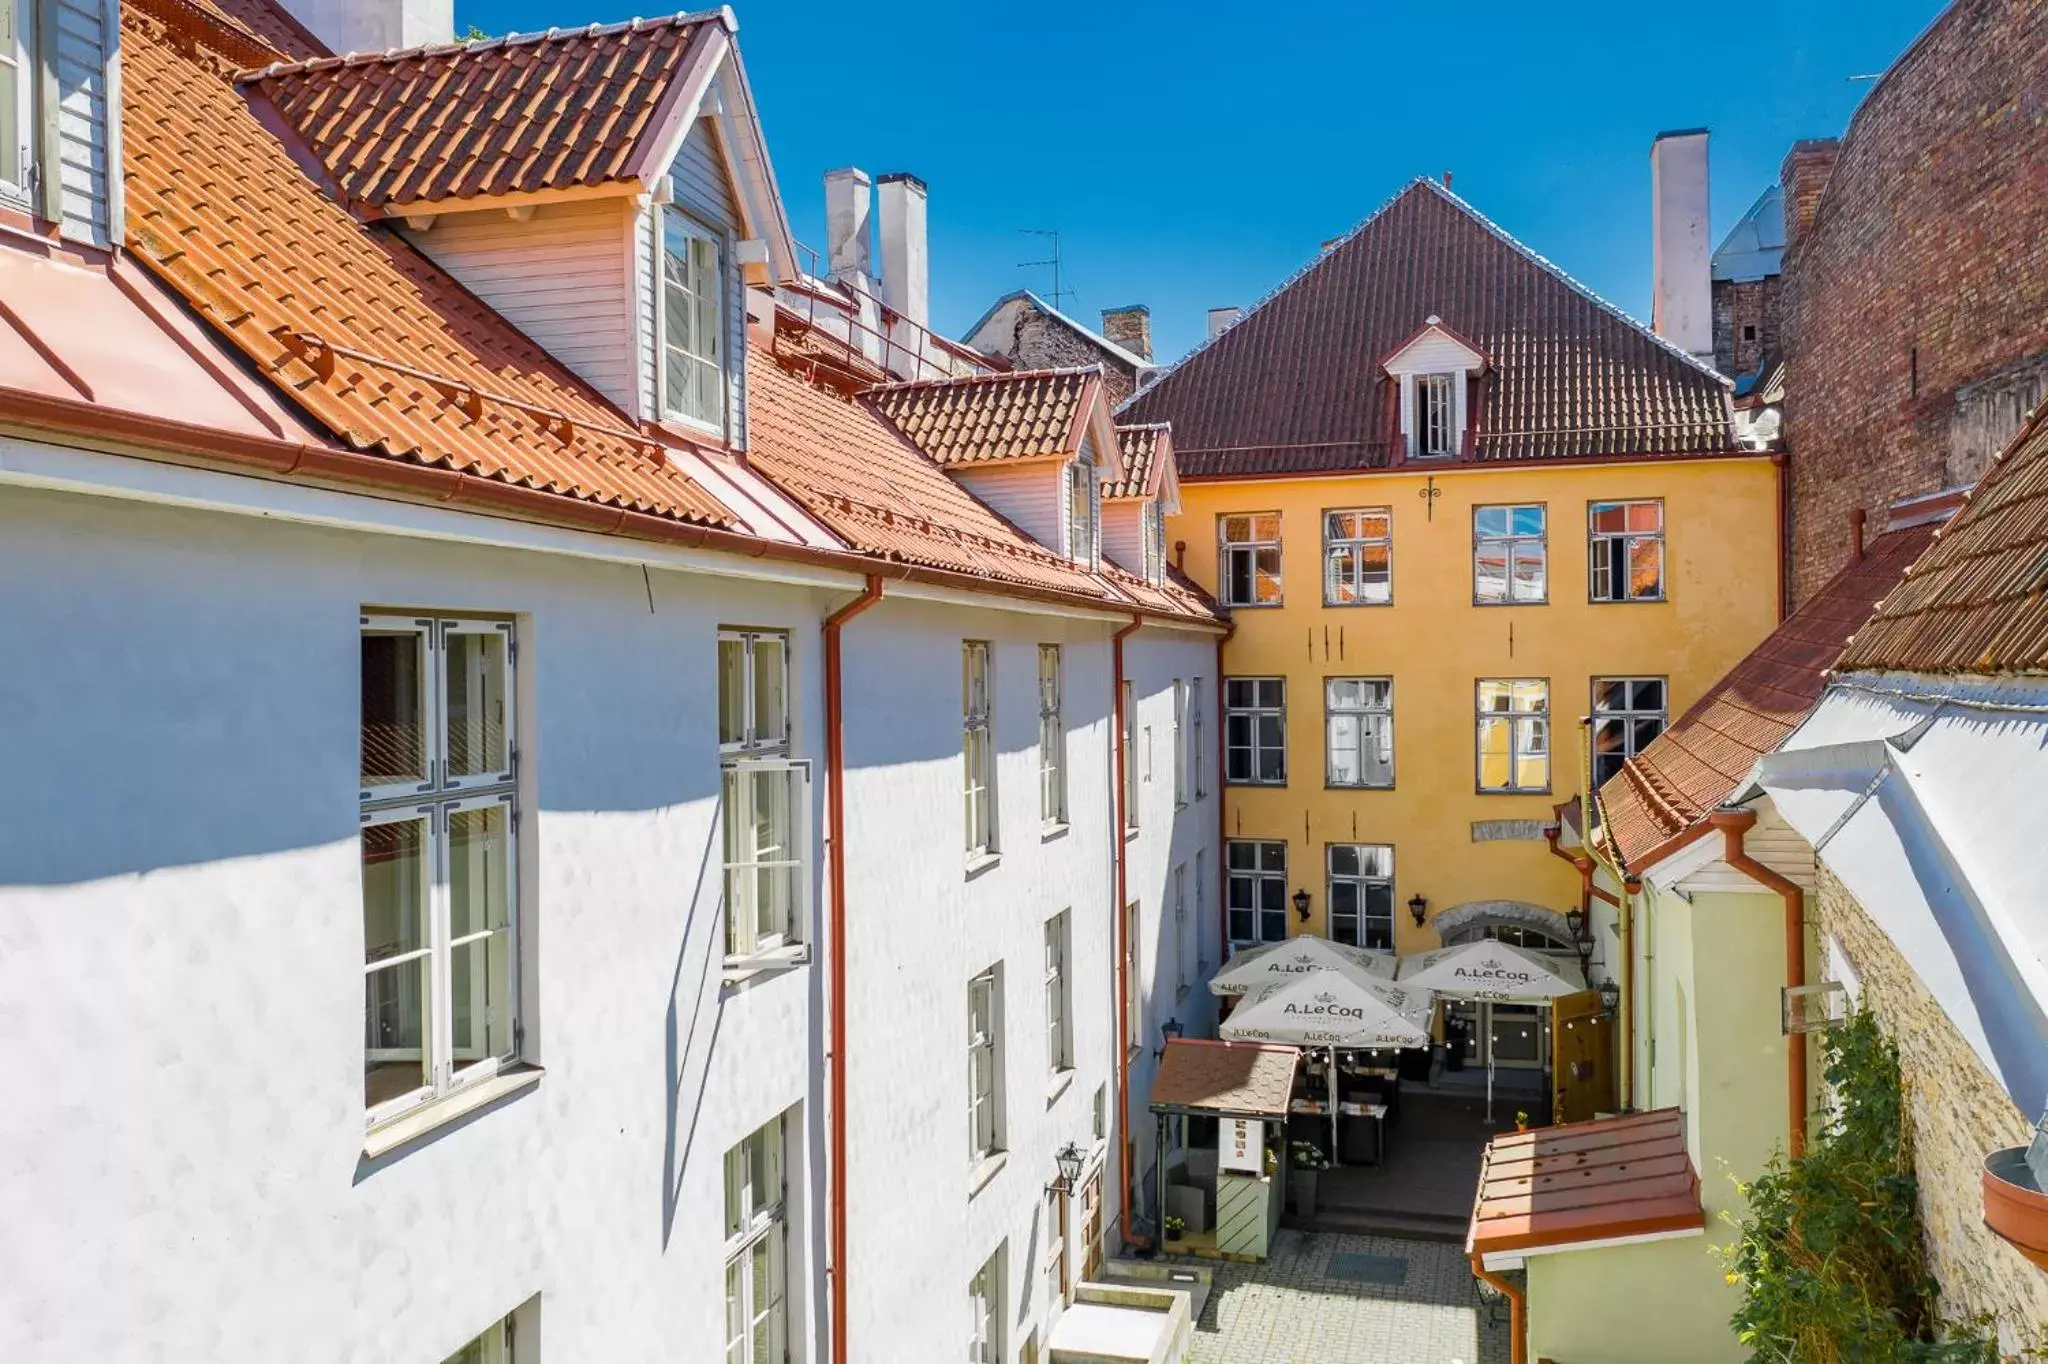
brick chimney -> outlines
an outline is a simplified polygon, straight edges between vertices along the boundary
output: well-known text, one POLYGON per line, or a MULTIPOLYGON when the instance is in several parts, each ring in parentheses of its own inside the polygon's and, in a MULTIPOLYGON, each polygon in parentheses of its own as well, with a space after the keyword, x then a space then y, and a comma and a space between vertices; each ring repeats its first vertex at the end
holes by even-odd
POLYGON ((1238 321, 1243 315, 1244 310, 1238 307, 1209 308, 1207 315, 1207 332, 1209 337, 1213 339, 1221 334, 1238 321))
POLYGON ((1830 176, 1840 149, 1839 139, 1827 138, 1796 141, 1782 163, 1780 181, 1784 206, 1786 246, 1792 249, 1811 227, 1821 195, 1830 176))
POLYGON ((882 175, 876 180, 882 272, 881 287, 882 301, 899 316, 921 330, 929 325, 929 269, 927 227, 927 187, 921 179, 905 171, 882 175))
POLYGON ((284 0, 284 6, 336 54, 376 52, 451 41, 453 36, 453 0, 284 0))
POLYGON ((1714 360, 1710 281, 1708 134, 1704 128, 1658 134, 1651 151, 1653 202, 1653 330, 1672 344, 1710 365, 1714 360))
POLYGON ((1150 330, 1149 307, 1141 303, 1102 310, 1102 335, 1149 362, 1152 357, 1150 330))

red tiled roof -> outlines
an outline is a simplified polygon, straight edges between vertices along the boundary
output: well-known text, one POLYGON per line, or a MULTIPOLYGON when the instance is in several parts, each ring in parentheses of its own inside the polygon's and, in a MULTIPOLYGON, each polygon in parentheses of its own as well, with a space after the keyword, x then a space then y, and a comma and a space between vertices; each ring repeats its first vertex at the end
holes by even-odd
POLYGON ((1115 428, 1122 462, 1121 477, 1102 480, 1101 496, 1105 499, 1143 498, 1149 494, 1155 456, 1163 444, 1170 448, 1170 428, 1164 423, 1139 425, 1120 425, 1115 428))
POLYGON ((1149 1103, 1154 1109, 1198 1109, 1231 1115, 1283 1118, 1287 1115, 1300 1051, 1292 1046, 1182 1038, 1170 1038, 1154 1080, 1149 1103))
POLYGON ((252 53, 246 60, 266 62, 273 60, 307 60, 328 55, 328 49, 283 8, 269 0, 189 0, 193 5, 240 36, 244 36, 269 52, 252 53))
POLYGON ((1931 542, 1935 527, 1924 525, 1882 533, 1868 544, 1864 557, 1850 564, 1716 683, 1670 727, 1599 789, 1607 839, 1631 869, 1658 845, 1703 820, 1741 784, 1759 758, 1770 753, 1802 722, 1822 694, 1826 674, 1848 642, 1931 542))
POLYGON ((1066 454, 1077 450, 1082 437, 1081 425, 1102 388, 1099 367, 1019 371, 950 380, 889 384, 869 390, 865 399, 910 440, 940 465, 951 466, 1066 454))
POLYGON ((1724 381, 1578 285, 1433 181, 1417 181, 1225 332, 1198 350, 1118 410, 1120 422, 1171 421, 1178 469, 1183 477, 1240 477, 1384 467, 1391 461, 1398 423, 1398 396, 1379 363, 1433 315, 1492 360, 1478 386, 1473 461, 1715 454, 1734 450, 1724 381))
POLYGON ((1841 669, 1985 673, 2048 671, 2048 404, 2043 404, 1981 479, 1968 501, 1871 621, 1860 630, 1838 664, 1841 669))
POLYGON ((601 185, 637 179, 648 156, 647 139, 668 125, 669 94, 702 49, 698 39, 721 24, 716 12, 377 54, 328 57, 246 73, 246 84, 269 99, 298 132, 352 203, 396 210, 405 204, 601 185))
POLYGON ((229 77, 239 43, 181 0, 131 0, 122 7, 125 53, 124 166, 129 247, 203 318, 340 441, 399 461, 440 467, 594 502, 703 524, 730 525, 735 519, 605 399, 392 233, 361 223, 323 193, 251 112, 229 77))
POLYGON ((1705 1225, 1698 1178, 1688 1155, 1683 1111, 1671 1108, 1585 1123, 1504 1134, 1491 1139, 1485 1151, 1467 1243, 1467 1254, 1482 1255, 1701 1228, 1705 1225))

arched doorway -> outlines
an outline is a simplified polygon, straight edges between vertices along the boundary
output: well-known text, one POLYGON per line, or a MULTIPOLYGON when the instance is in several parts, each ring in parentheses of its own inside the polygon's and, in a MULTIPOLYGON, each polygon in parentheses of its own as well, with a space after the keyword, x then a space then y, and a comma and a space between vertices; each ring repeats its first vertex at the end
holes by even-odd
MULTIPOLYGON (((1528 1073, 1537 1091, 1541 1092, 1540 1075, 1549 1067, 1551 1054, 1550 1011, 1546 1005, 1451 1001, 1445 1004, 1447 1034, 1455 1030, 1464 1068, 1483 1073, 1490 1062, 1497 1072, 1528 1073)), ((1516 900, 1485 900, 1459 905, 1434 916, 1430 922, 1446 946, 1490 938, 1576 964, 1578 959, 1569 924, 1563 914, 1533 903, 1516 900)))

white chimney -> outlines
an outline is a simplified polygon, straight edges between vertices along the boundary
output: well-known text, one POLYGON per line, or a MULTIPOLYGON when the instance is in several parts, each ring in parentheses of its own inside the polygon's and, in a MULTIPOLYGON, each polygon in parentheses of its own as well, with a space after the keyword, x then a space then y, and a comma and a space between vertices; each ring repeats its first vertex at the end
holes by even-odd
POLYGON ((1652 148, 1653 213, 1653 330, 1679 348, 1710 365, 1714 362, 1710 270, 1711 248, 1710 240, 1707 129, 1695 129, 1658 134, 1652 148))
POLYGON ((1210 308, 1207 313, 1208 329, 1208 336, 1213 339, 1221 334, 1238 321, 1242 317, 1244 310, 1239 307, 1210 308))
POLYGON ((896 313, 919 328, 929 328, 929 270, 927 236, 927 187, 917 176, 900 172, 879 176, 877 186, 882 275, 880 284, 883 302, 896 313))
POLYGON ((339 54, 376 52, 453 41, 453 0, 284 0, 285 7, 333 51, 339 54))
POLYGON ((826 204, 827 258, 830 276, 835 279, 857 279, 864 282, 871 274, 870 219, 872 180, 863 170, 850 167, 828 171, 824 178, 826 204))

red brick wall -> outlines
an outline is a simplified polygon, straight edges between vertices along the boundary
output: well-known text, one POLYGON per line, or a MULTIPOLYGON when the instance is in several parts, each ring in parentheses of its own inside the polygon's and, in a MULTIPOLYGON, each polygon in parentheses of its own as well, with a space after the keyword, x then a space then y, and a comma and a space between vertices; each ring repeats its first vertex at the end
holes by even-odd
POLYGON ((1847 553, 1847 512, 1859 505, 1876 513, 1898 498, 1973 480, 1982 471, 1981 439, 1958 443, 1958 390, 2006 371, 2038 369, 2026 362, 2048 353, 2048 0, 1957 0, 1876 86, 1848 129, 1810 227, 1787 250, 1781 309, 1789 382, 1785 442, 1790 454, 1792 512, 1790 562, 1793 601, 1803 602, 1839 567, 1847 553))
POLYGON ((1765 353, 1778 344, 1780 277, 1775 275, 1747 281, 1715 280, 1712 285, 1713 329, 1716 367, 1726 376, 1737 378, 1757 372, 1765 353))

